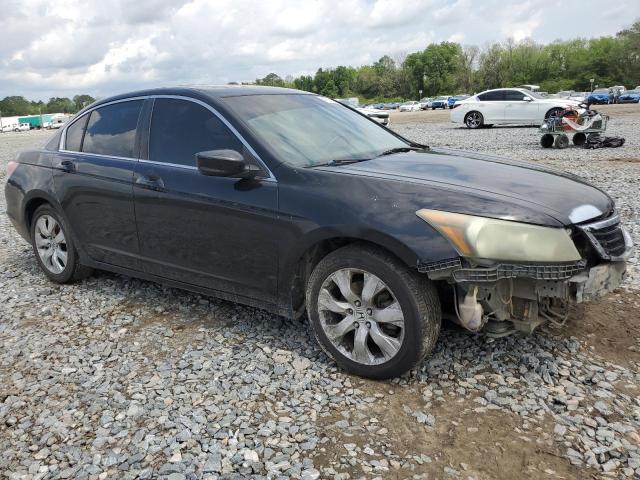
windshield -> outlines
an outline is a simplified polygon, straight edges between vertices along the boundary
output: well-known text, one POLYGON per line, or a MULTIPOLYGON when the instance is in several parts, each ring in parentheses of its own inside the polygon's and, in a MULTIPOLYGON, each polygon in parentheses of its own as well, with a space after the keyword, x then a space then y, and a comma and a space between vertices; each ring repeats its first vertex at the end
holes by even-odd
POLYGON ((593 93, 600 94, 606 93, 607 95, 609 92, 609 90, 607 89, 597 89, 593 91, 593 93))
POLYGON ((390 133, 376 123, 332 100, 320 96, 304 94, 292 94, 288 95, 257 95, 230 97, 222 99, 225 103, 253 133, 264 143, 269 146, 279 159, 290 165, 298 167, 307 167, 326 163, 337 160, 355 160, 372 158, 390 149, 408 147, 407 143, 390 133))

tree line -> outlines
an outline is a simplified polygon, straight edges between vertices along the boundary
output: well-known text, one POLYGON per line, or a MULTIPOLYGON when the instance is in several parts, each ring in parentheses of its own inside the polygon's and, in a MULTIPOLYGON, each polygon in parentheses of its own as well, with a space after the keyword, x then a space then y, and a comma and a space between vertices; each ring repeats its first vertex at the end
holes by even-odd
POLYGON ((260 85, 281 86, 318 93, 332 98, 356 96, 372 101, 394 100, 411 98, 417 99, 421 90, 424 97, 445 94, 471 93, 493 88, 532 84, 540 85, 542 91, 555 92, 562 90, 588 91, 594 78, 594 84, 603 87, 622 85, 632 88, 640 84, 640 19, 629 28, 614 35, 590 39, 577 39, 541 44, 528 39, 517 43, 511 39, 489 45, 483 48, 451 42, 429 44, 424 50, 395 59, 385 55, 373 64, 359 67, 340 66, 333 68, 319 68, 314 75, 283 78, 273 72, 254 82, 260 85))
POLYGON ((0 113, 5 117, 13 116, 34 115, 48 113, 75 113, 96 100, 92 96, 85 94, 73 96, 72 99, 64 97, 51 97, 48 102, 38 101, 30 101, 21 96, 8 96, 0 101, 0 113))

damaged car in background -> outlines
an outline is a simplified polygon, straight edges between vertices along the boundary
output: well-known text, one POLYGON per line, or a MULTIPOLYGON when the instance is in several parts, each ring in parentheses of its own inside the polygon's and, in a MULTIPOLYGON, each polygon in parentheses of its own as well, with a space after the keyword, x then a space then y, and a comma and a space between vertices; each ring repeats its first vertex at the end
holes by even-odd
POLYGON ((82 110, 56 134, 44 148, 25 151, 8 164, 6 189, 7 212, 18 233, 31 243, 36 261, 49 280, 63 284, 84 278, 94 269, 108 270, 254 306, 291 318, 306 316, 321 347, 345 370, 370 378, 391 378, 417 366, 435 347, 443 316, 471 331, 498 336, 531 332, 542 323, 564 324, 571 304, 593 299, 616 288, 622 281, 632 246, 609 195, 575 176, 529 163, 470 152, 421 145, 400 136, 354 110, 325 97, 289 89, 248 86, 150 89, 103 99, 82 110))

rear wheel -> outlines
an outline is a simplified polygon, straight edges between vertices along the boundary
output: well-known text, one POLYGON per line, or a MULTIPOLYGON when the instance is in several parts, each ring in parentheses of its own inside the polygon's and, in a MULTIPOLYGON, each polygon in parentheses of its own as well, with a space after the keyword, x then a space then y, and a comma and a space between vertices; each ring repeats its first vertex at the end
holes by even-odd
POLYGON ((306 295, 308 316, 316 338, 321 346, 342 368, 360 376, 377 379, 384 379, 398 376, 412 368, 433 349, 439 333, 441 318, 440 303, 434 286, 426 277, 408 268, 393 256, 383 251, 364 245, 349 245, 327 255, 315 268, 308 282, 306 295))
POLYGON ((484 122, 484 119, 481 113, 477 111, 473 111, 468 113, 465 117, 464 122, 467 127, 471 129, 476 129, 482 127, 484 122))
POLYGON ((31 239, 33 249, 40 267, 48 278, 57 283, 68 283, 85 278, 91 274, 92 269, 80 264, 78 255, 65 222, 55 209, 48 205, 42 205, 35 211, 31 224, 31 239))

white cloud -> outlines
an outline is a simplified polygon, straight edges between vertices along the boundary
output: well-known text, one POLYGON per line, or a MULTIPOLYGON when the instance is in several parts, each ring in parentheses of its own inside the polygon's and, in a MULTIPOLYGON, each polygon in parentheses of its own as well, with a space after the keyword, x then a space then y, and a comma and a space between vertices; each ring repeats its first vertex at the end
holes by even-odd
POLYGON ((481 45, 510 38, 517 40, 529 37, 544 42, 580 36, 592 31, 596 35, 613 34, 640 16, 640 1, 620 0, 615 4, 625 15, 589 15, 589 11, 601 11, 599 2, 592 0, 566 0, 559 4, 542 0, 510 1, 498 0, 345 0, 338 2, 327 0, 271 0, 263 2, 251 0, 1 0, 2 6, 0 17, 0 97, 17 94, 35 98, 82 93, 104 96, 122 91, 153 86, 194 83, 219 83, 253 80, 273 71, 283 76, 315 72, 316 68, 371 63, 386 54, 396 57, 425 48, 429 42, 452 41, 481 45))

